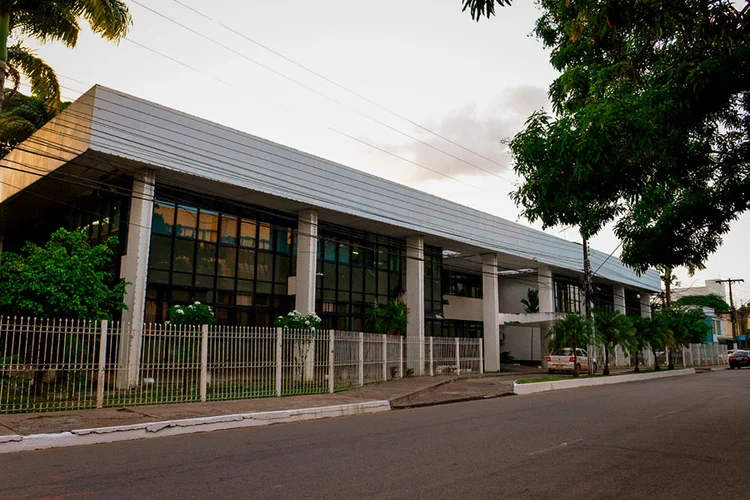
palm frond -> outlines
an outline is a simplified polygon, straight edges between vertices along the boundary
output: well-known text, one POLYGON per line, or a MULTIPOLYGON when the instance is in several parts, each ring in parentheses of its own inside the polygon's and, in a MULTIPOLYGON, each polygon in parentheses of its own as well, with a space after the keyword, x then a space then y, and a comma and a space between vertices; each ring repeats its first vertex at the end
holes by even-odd
POLYGON ((125 3, 120 0, 80 0, 76 3, 80 6, 80 15, 88 21, 93 31, 104 38, 114 41, 118 41, 125 37, 132 23, 132 18, 125 3))
POLYGON ((502 7, 505 6, 510 6, 512 0, 463 0, 463 11, 470 10, 471 18, 478 21, 483 17, 491 18, 495 14, 495 2, 502 7))
POLYGON ((14 68, 17 74, 21 73, 27 77, 31 84, 31 92, 33 96, 43 101, 49 111, 54 112, 59 110, 61 99, 60 87, 58 79, 54 69, 30 50, 19 43, 8 49, 8 64, 14 68))
POLYGON ((61 0, 55 1, 33 0, 16 0, 11 17, 10 32, 16 35, 23 35, 37 39, 42 42, 59 41, 71 48, 76 46, 81 27, 77 19, 81 8, 76 6, 79 0, 61 0))

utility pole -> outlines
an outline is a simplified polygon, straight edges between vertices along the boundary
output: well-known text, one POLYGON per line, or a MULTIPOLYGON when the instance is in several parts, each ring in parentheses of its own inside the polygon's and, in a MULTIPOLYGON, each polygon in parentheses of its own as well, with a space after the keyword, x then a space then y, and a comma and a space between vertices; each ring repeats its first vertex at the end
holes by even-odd
MULTIPOLYGON (((744 279, 733 279, 729 278, 731 279, 716 280, 717 283, 726 283, 728 284, 730 300, 730 319, 732 327, 732 337, 736 340, 739 348, 739 337, 737 334, 736 315, 736 311, 734 306, 733 297, 733 291, 732 287, 733 283, 744 283, 744 279)), ((747 347, 747 339, 745 342, 745 347, 747 347)))
MULTIPOLYGON (((592 276, 590 260, 590 250, 587 236, 582 238, 584 262, 584 277, 583 281, 584 293, 584 308, 586 319, 591 321, 592 317, 591 302, 592 304, 592 276)), ((588 366, 587 372, 588 376, 593 375, 592 364, 593 359, 592 344, 587 344, 588 366)))

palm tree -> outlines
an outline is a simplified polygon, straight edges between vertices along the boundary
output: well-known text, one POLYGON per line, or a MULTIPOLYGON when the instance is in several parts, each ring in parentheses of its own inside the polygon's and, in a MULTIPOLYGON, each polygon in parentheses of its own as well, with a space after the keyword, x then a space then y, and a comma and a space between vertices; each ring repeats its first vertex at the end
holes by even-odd
MULTIPOLYGON (((25 140, 56 115, 44 101, 33 96, 28 96, 6 88, 5 95, 5 105, 0 116, 0 157, 4 156, 17 145, 25 140)), ((66 107, 68 103, 62 103, 59 109, 66 107)))
MULTIPOLYGON (((655 352, 663 349, 672 342, 670 333, 661 319, 657 317, 644 317, 640 318, 635 318, 634 325, 635 329, 630 349, 636 360, 634 372, 640 372, 638 356, 641 351, 647 347, 651 347, 655 352)), ((660 369, 655 355, 655 370, 660 369)))
POLYGON ((463 0, 463 11, 470 10, 471 17, 478 21, 482 16, 490 17, 495 14, 495 3, 501 6, 510 6, 512 0, 463 0))
MULTIPOLYGON (((578 314, 572 313, 566 315, 563 319, 557 321, 548 334, 550 348, 556 350, 567 348, 572 348, 574 355, 574 367, 577 367, 577 349, 588 344, 593 336, 593 331, 592 324, 590 320, 578 314)), ((578 376, 578 370, 574 370, 574 376, 578 376)))
POLYGON ((632 341, 633 329, 630 319, 626 316, 615 310, 599 309, 594 309, 595 333, 597 338, 603 345, 605 349, 605 361, 603 374, 607 376, 610 372, 609 367, 609 351, 614 350, 616 345, 626 346, 630 345, 632 341))
POLYGON ((2 108, 6 76, 12 77, 17 88, 21 73, 31 81, 32 95, 43 100, 54 109, 55 104, 60 102, 60 94, 59 85, 54 70, 21 43, 26 36, 42 42, 59 41, 72 49, 76 46, 81 28, 80 21, 86 20, 93 31, 108 40, 118 41, 124 37, 133 21, 123 0, 0 0, 0 112, 2 108), (10 39, 18 41, 9 47, 10 39))
POLYGON ((530 313, 535 313, 539 312, 539 289, 533 289, 533 290, 529 288, 527 291, 527 297, 520 301, 525 307, 523 312, 530 313))

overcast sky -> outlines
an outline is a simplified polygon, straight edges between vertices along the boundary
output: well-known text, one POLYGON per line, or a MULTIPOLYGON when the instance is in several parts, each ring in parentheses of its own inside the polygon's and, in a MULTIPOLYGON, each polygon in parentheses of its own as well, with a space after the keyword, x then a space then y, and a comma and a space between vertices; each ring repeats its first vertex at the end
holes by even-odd
MULTIPOLYGON (((460 8, 460 0, 381 0, 374 2, 343 0, 179 0, 209 17, 203 17, 171 0, 138 0, 153 10, 204 35, 205 39, 128 0, 135 23, 128 38, 116 46, 85 32, 75 52, 56 44, 41 46, 38 53, 58 70, 66 99, 74 99, 93 84, 98 83, 349 165, 357 168, 511 220, 525 223, 507 195, 515 183, 511 159, 501 141, 516 134, 531 111, 547 107, 546 91, 555 74, 540 43, 530 34, 538 12, 531 2, 516 2, 512 8, 500 9, 498 17, 475 24, 460 8), (225 28, 222 24, 404 117, 408 122, 319 78, 225 28), (460 148, 418 127, 414 122, 466 148, 460 148)), ((721 249, 709 260, 707 269, 690 278, 682 270, 678 275, 683 286, 700 285, 705 278, 723 277, 748 278, 735 289, 742 300, 750 300, 750 215, 746 214, 734 224, 721 249)), ((609 229, 592 241, 594 247, 609 254, 619 243, 609 229)), ((576 231, 557 228, 548 232, 570 240, 580 240, 576 231)))

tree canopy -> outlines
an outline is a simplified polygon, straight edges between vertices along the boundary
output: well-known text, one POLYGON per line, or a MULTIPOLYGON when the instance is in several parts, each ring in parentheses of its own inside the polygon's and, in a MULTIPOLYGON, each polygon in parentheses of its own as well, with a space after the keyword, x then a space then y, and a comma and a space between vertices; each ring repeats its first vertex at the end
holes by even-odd
MULTIPOLYGON (((638 0, 627 2, 616 0, 540 0, 541 14, 534 32, 551 54, 551 64, 560 74, 549 89, 554 115, 538 110, 511 143, 518 173, 525 179, 514 195, 529 220, 541 220, 544 225, 578 225, 584 239, 609 222, 616 221, 615 232, 623 242, 621 259, 640 273, 653 266, 701 265, 718 246, 731 221, 750 206, 750 114, 750 29, 746 8, 740 11, 730 2, 719 0, 638 0)), ((487 15, 488 2, 477 2, 476 16, 487 15)))
POLYGON ((709 295, 692 295, 680 297, 674 304, 676 306, 696 306, 713 308, 717 314, 724 314, 730 312, 730 306, 726 301, 717 295, 711 294, 709 295))
POLYGON ((117 239, 111 237, 106 244, 91 246, 83 233, 61 229, 52 234, 48 242, 42 247, 28 242, 19 253, 7 252, 0 253, 0 315, 10 315, 86 319, 110 319, 126 307, 123 301, 127 282, 116 279, 106 270, 114 258, 117 239))
POLYGON ((44 101, 50 112, 56 111, 60 101, 60 86, 54 70, 23 44, 25 39, 35 39, 43 43, 58 41, 71 48, 76 47, 81 29, 81 21, 87 22, 93 32, 108 40, 118 41, 125 36, 132 22, 127 5, 121 0, 0 0, 0 70, 0 92, 4 89, 4 79, 6 74, 13 79, 16 91, 22 75, 29 79, 32 96, 44 101), (9 46, 11 39, 16 43, 9 46))
MULTIPOLYGON (((0 117, 0 157, 4 156, 11 150, 30 136, 55 116, 55 112, 41 99, 8 89, 6 89, 4 104, 0 117)), ((57 109, 61 110, 67 107, 68 103, 61 103, 57 109)))

